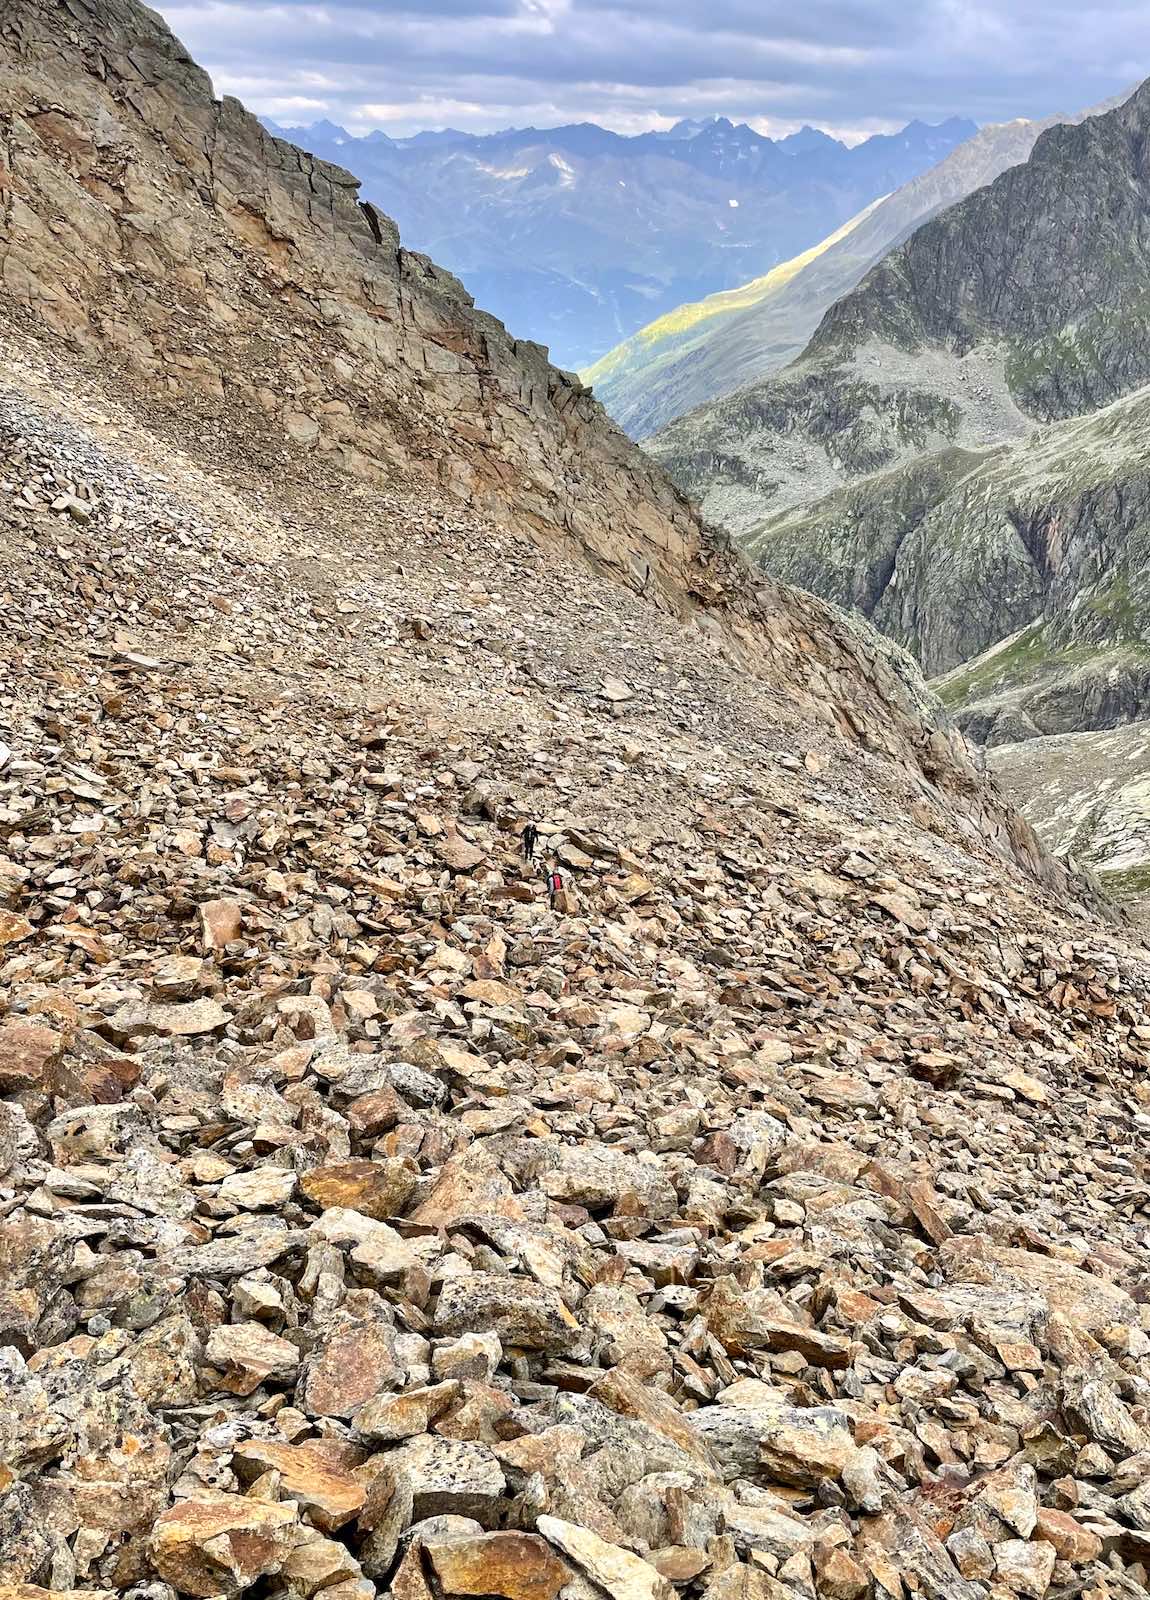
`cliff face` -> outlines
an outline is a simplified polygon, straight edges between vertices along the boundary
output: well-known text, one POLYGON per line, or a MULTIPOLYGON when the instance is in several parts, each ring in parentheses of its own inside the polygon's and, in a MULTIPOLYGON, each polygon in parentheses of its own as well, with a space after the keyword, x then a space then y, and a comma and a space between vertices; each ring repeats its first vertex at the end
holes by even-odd
POLYGON ((947 696, 965 723, 982 738, 989 726, 983 710, 965 706, 969 694, 980 704, 992 686, 1010 687, 1014 713, 1031 703, 1034 732, 1064 732, 1126 721, 1150 711, 1141 656, 1150 644, 1150 586, 1147 581, 1150 493, 1146 456, 1150 432, 1150 390, 1144 389, 1090 416, 1050 425, 1022 443, 976 452, 949 450, 925 456, 896 471, 863 478, 806 509, 767 520, 748 540, 749 551, 772 571, 860 612, 915 654, 930 677, 947 673, 947 696), (1112 686, 1104 707, 1082 673, 1093 654, 1112 686), (1025 643, 977 657, 1025 628, 1025 643), (1052 680, 1073 668, 1060 696, 1052 696, 1052 680))
POLYGON ((1027 415, 1048 420, 1094 409, 1150 380, 1150 305, 1145 288, 1150 256, 1150 91, 1147 82, 1117 109, 1074 126, 1058 125, 1041 134, 1028 160, 916 230, 906 244, 879 264, 859 288, 830 308, 807 348, 810 357, 840 357, 873 339, 909 352, 930 344, 962 356, 981 343, 1004 347, 1009 389, 1027 415))
POLYGON ((0 11, 0 284, 10 299, 91 356, 119 362, 163 404, 209 436, 225 432, 229 414, 265 420, 269 450, 310 450, 368 477, 431 476, 450 494, 479 509, 508 517, 552 544, 570 544, 617 577, 672 595, 700 544, 698 524, 678 495, 611 424, 580 384, 549 366, 543 349, 511 338, 447 273, 402 248, 391 220, 358 200, 356 178, 271 136, 234 100, 215 101, 209 81, 155 14, 126 0, 19 0, 0 11))

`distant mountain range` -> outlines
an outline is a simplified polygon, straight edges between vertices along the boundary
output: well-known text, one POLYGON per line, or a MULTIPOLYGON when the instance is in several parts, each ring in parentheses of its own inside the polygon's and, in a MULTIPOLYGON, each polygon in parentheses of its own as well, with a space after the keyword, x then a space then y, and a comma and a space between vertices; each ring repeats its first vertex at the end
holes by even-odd
POLYGON ((558 365, 581 370, 646 324, 683 303, 736 287, 819 243, 875 201, 935 165, 976 132, 974 123, 954 116, 934 127, 915 121, 896 134, 877 135, 852 148, 812 127, 775 141, 723 118, 681 122, 668 131, 625 137, 591 124, 475 135, 448 129, 396 140, 379 131, 358 138, 328 120, 303 128, 267 127, 361 177, 364 195, 396 219, 406 246, 432 255, 459 275, 472 293, 516 335, 547 344, 558 365))

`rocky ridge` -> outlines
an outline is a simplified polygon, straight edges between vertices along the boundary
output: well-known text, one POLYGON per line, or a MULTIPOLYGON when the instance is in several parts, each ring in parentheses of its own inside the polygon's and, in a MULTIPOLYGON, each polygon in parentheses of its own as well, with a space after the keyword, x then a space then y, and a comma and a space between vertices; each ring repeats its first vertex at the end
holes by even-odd
MULTIPOLYGON (((1150 966, 988 785, 896 646, 816 599, 746 575, 663 489, 675 520, 639 505, 651 470, 593 465, 618 439, 594 413, 565 479, 610 503, 615 471, 635 504, 611 544, 608 510, 573 534, 562 494, 534 499, 529 424, 504 437, 503 478, 489 464, 508 384, 486 390, 492 414, 412 411, 405 432, 387 408, 426 368, 364 367, 381 396, 339 443, 245 402, 253 329, 299 373, 325 372, 322 326, 358 325, 338 299, 292 322, 298 278, 316 272, 309 223, 264 255, 263 323, 240 273, 261 259, 211 227, 196 245, 237 341, 202 342, 196 274, 129 268, 60 320, 70 281, 29 244, 39 206, 83 193, 121 215, 83 151, 126 97, 139 114, 130 189, 165 207, 172 151, 211 114, 199 82, 150 12, 23 0, 0 25, 36 51, 53 121, 28 145, 31 101, 6 135, 5 192, 22 241, 6 254, 0 366, 0 1589, 4 1600, 201 1596, 547 1600, 986 1600, 1135 1597, 1149 1581, 1150 1189, 1139 1143, 1150 1124, 1150 966), (191 406, 195 354, 219 375, 210 401, 191 406), (651 550, 651 579, 627 565, 630 549, 651 550)), ((228 128, 250 125, 224 106, 209 170, 229 169, 228 128)))
POLYGON ((741 534, 769 513, 809 502, 850 480, 948 446, 974 448, 1023 435, 1034 424, 1092 411, 1141 386, 1150 378, 1150 327, 1142 292, 1146 269, 1148 199, 1142 154, 1150 108, 1150 86, 1144 85, 1121 106, 1073 125, 1059 124, 1042 132, 1028 159, 921 226, 825 314, 799 361, 774 378, 680 418, 653 438, 650 449, 707 510, 741 534))
POLYGON ((508 514, 543 538, 562 541, 626 582, 682 589, 682 568, 700 548, 698 523, 661 474, 653 471, 576 380, 551 368, 541 347, 512 339, 496 320, 477 310, 458 282, 427 259, 402 249, 392 221, 358 198, 357 179, 270 136, 234 99, 214 100, 209 80, 152 13, 128 0, 19 0, 0 15, 0 205, 0 284, 11 300, 96 359, 117 362, 210 447, 227 451, 233 416, 243 412, 247 432, 264 420, 269 452, 301 447, 379 483, 413 472, 486 513, 508 514))
POLYGON ((582 374, 614 418, 636 439, 651 436, 679 417, 771 376, 799 357, 826 312, 921 223, 1028 158, 1040 133, 1057 122, 1082 120, 1071 116, 984 126, 937 163, 867 208, 815 247, 738 290, 714 296, 696 306, 685 306, 644 327, 582 374))

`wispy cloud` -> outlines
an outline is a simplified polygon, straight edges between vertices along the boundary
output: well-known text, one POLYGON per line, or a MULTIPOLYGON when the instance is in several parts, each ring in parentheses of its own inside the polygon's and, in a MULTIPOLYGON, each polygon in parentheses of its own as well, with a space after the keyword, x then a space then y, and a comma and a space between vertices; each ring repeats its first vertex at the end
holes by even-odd
POLYGON ((665 126, 679 116, 717 112, 753 121, 763 131, 786 131, 804 121, 852 134, 891 128, 917 116, 932 120, 957 112, 985 121, 1074 110, 1114 93, 1150 71, 1150 8, 1122 0, 1086 6, 1065 0, 876 0, 580 0, 172 0, 159 8, 225 92, 235 93, 261 114, 307 120, 326 115, 358 130, 380 125, 397 134, 449 123, 479 131, 514 123, 596 120, 624 132, 665 126))

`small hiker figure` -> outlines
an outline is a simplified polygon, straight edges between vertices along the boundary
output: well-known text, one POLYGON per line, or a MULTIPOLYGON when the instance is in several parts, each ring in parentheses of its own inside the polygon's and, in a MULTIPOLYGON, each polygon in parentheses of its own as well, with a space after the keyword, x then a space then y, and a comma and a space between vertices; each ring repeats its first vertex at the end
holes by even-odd
POLYGON ((525 827, 522 834, 522 847, 524 858, 529 861, 533 859, 536 851, 538 840, 538 827, 533 823, 528 823, 525 827))
POLYGON ((547 875, 547 883, 550 907, 554 910, 556 906, 557 898, 563 894, 563 879, 557 867, 553 866, 547 875))

